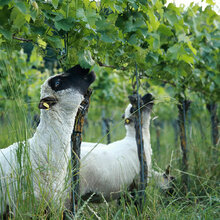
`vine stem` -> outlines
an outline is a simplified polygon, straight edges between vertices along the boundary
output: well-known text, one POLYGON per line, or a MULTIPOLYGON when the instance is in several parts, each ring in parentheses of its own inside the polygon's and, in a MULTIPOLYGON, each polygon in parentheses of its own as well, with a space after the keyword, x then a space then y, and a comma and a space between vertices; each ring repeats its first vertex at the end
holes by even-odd
POLYGON ((17 37, 14 35, 13 34, 13 39, 14 39, 25 42, 32 42, 34 41, 30 39, 20 38, 22 37, 17 37))

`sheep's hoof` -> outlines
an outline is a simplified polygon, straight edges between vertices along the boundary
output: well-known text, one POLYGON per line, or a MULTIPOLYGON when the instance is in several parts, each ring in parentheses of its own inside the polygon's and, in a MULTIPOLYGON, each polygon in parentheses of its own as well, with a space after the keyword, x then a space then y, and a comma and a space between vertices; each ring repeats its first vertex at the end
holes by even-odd
POLYGON ((71 212, 67 210, 66 209, 63 213, 62 219, 65 220, 72 220, 73 219, 73 215, 72 212, 71 212))

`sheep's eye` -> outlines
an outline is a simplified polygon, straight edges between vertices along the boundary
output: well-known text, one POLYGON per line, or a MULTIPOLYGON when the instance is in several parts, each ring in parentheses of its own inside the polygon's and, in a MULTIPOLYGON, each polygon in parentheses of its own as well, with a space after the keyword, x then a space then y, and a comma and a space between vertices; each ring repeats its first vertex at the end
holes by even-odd
POLYGON ((58 87, 60 84, 60 79, 57 79, 55 82, 55 87, 58 87))
POLYGON ((127 125, 131 123, 133 121, 129 118, 126 118, 125 121, 126 126, 127 125))

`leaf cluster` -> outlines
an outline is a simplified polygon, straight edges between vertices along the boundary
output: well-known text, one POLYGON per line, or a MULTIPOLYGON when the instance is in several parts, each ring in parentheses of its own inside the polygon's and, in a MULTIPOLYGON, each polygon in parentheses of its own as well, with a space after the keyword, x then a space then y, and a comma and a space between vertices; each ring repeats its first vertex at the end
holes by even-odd
MULTIPOLYGON (((209 6, 204 10, 197 5, 192 4, 189 8, 177 7, 171 3, 165 6, 166 0, 132 0, 118 1, 102 0, 98 2, 86 0, 81 1, 57 0, 46 1, 42 0, 19 1, 15 0, 3 0, 0 5, 0 47, 4 48, 9 45, 15 49, 21 47, 20 41, 31 41, 46 57, 48 48, 52 49, 63 67, 68 68, 77 63, 84 67, 89 68, 98 66, 110 67, 115 74, 119 70, 123 70, 125 78, 133 75, 136 63, 144 79, 170 84, 175 89, 176 93, 183 93, 187 90, 197 92, 203 95, 207 100, 211 98, 217 100, 220 80, 219 75, 219 60, 220 16, 209 6)), ((105 80, 100 77, 100 83, 106 86, 105 80)), ((111 81, 108 73, 105 79, 111 81)))

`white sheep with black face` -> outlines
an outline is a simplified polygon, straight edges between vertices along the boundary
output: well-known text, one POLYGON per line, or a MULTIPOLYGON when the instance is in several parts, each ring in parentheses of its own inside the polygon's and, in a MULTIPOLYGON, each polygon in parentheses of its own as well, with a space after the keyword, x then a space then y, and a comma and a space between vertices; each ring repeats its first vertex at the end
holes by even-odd
MULTIPOLYGON (((126 136, 121 140, 108 144, 109 145, 82 142, 81 149, 81 157, 80 180, 80 195, 86 199, 90 195, 94 193, 100 195, 102 193, 106 200, 115 199, 119 198, 122 190, 131 186, 138 176, 140 169, 140 165, 138 157, 135 135, 134 117, 132 114, 132 106, 130 103, 125 110, 125 120, 126 136)), ((150 141, 150 134, 149 130, 150 122, 150 115, 153 104, 152 96, 149 94, 143 97, 143 101, 146 105, 142 108, 143 132, 144 148, 146 156, 149 174, 151 171, 151 159, 152 151, 150 141)), ((94 195, 94 201, 99 198, 94 195)))
MULTIPOLYGON (((76 114, 80 105, 89 86, 95 79, 95 75, 92 71, 90 74, 88 69, 84 69, 77 65, 64 73, 51 77, 45 81, 41 88, 41 99, 38 107, 41 109, 40 122, 33 137, 27 140, 21 147, 28 149, 30 162, 32 169, 32 175, 34 187, 34 193, 36 197, 42 197, 41 193, 48 193, 48 200, 52 198, 58 199, 60 195, 63 196, 65 179, 67 175, 67 169, 71 153, 70 142, 76 114)), ((6 207, 2 204, 7 204, 8 200, 5 196, 8 189, 10 194, 13 199, 13 192, 10 186, 13 184, 17 177, 14 171, 17 170, 18 162, 17 153, 20 143, 14 143, 14 144, 4 149, 0 149, 0 193, 0 215, 4 212, 6 207), (6 190, 6 184, 8 188, 6 190)))
MULTIPOLYGON (((132 188, 137 186, 138 177, 140 170, 140 164, 137 151, 136 134, 134 121, 133 108, 130 103, 126 108, 124 116, 125 120, 126 136, 121 140, 108 144, 109 145, 85 142, 82 142, 81 147, 81 157, 80 180, 80 195, 86 200, 90 195, 95 194, 90 201, 98 202, 102 200, 101 193, 105 198, 107 200, 119 198, 122 190, 126 189, 132 190, 132 188)), ((160 173, 153 170, 151 161, 152 151, 150 140, 150 119, 153 102, 153 98, 151 94, 147 94, 141 98, 144 105, 141 110, 142 124, 142 129, 145 153, 148 169, 148 177, 155 177, 156 181, 160 188, 165 189, 170 189, 172 180, 168 174, 160 173)))

